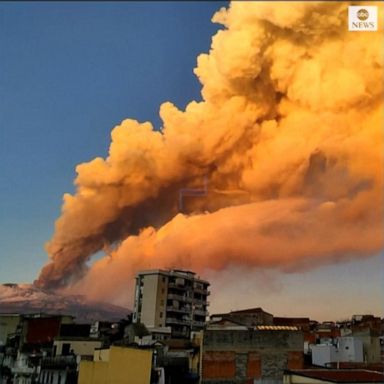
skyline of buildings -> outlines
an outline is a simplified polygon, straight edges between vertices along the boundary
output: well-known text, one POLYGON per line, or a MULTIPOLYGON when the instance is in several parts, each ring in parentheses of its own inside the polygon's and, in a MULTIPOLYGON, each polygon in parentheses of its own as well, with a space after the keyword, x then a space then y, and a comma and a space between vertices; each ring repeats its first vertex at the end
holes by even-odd
POLYGON ((278 384, 300 382, 300 377, 335 380, 344 375, 349 378, 365 377, 364 383, 378 383, 384 376, 384 318, 368 315, 354 315, 342 322, 319 322, 307 317, 278 317, 260 307, 242 309, 225 313, 208 313, 209 281, 201 279, 193 271, 179 270, 144 270, 136 274, 135 312, 118 321, 108 321, 101 319, 80 323, 72 315, 39 313, 21 314, 0 314, 0 379, 18 384, 109 384, 117 381, 129 384, 169 384, 173 383, 194 384, 230 384, 237 383, 278 384))

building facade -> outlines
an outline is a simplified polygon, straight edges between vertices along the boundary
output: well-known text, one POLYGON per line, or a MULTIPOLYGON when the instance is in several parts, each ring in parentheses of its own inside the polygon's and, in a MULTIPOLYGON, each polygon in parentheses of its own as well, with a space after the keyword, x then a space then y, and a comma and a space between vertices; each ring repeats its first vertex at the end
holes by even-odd
POLYGON ((152 356, 153 351, 149 349, 137 349, 133 348, 112 346, 111 348, 103 350, 95 350, 92 361, 83 360, 80 364, 78 384, 108 384, 112 383, 121 384, 147 384, 151 382, 152 356))
POLYGON ((342 337, 335 339, 334 344, 317 344, 311 346, 312 358, 312 364, 316 366, 331 367, 332 363, 349 362, 364 362, 363 349, 363 345, 362 341, 357 338, 353 337, 342 337))
POLYGON ((202 350, 202 368, 201 375, 203 384, 231 384, 236 383, 241 384, 282 383, 284 369, 299 369, 303 367, 303 333, 295 327, 273 326, 264 326, 248 327, 227 321, 225 323, 211 324, 205 329, 202 350))
POLYGON ((209 283, 196 277, 195 273, 189 271, 175 270, 166 271, 164 270, 152 270, 139 272, 136 277, 134 322, 139 323, 143 323, 149 330, 167 327, 171 330, 172 338, 189 338, 191 331, 197 331, 203 329, 208 313, 208 303, 207 298, 210 292, 208 291, 209 283))

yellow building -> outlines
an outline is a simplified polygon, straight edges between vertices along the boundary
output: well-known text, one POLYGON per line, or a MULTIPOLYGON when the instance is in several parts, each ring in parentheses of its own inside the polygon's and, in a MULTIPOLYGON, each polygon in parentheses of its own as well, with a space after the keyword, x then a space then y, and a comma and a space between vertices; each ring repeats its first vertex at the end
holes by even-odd
POLYGON ((113 346, 108 350, 95 350, 93 361, 81 361, 80 366, 78 384, 85 384, 149 384, 150 380, 152 364, 152 350, 113 346))

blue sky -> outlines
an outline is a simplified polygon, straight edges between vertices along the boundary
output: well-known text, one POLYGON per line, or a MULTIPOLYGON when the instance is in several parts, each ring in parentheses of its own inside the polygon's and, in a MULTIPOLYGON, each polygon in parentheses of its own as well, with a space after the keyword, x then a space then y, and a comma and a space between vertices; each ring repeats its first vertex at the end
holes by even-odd
MULTIPOLYGON (((48 260, 43 245, 52 236, 55 220, 59 216, 63 193, 74 191, 75 166, 98 156, 106 156, 110 140, 110 130, 127 117, 143 121, 150 120, 157 127, 161 126, 158 112, 161 102, 170 101, 182 109, 191 100, 200 100, 200 85, 193 72, 198 54, 209 50, 212 36, 220 27, 210 21, 212 14, 227 2, 1 2, 0 4, 0 227, 1 257, 0 282, 31 282, 36 278, 42 265, 48 260)), ((267 310, 280 315, 289 315, 279 311, 279 305, 298 297, 303 304, 302 311, 310 310, 314 296, 308 297, 307 292, 318 292, 318 300, 325 306, 338 306, 332 294, 337 294, 347 302, 348 312, 355 307, 363 311, 384 315, 381 299, 384 289, 383 254, 367 259, 322 267, 312 271, 269 277, 278 283, 278 288, 261 291, 256 283, 254 289, 259 293, 249 292, 250 286, 222 281, 216 289, 224 288, 221 284, 243 290, 245 296, 253 297, 267 310)), ((228 299, 226 303, 216 303, 217 310, 240 309, 228 299)))
POLYGON ((200 100, 200 85, 193 73, 198 53, 209 51, 212 36, 220 27, 210 21, 214 12, 227 3, 223 2, 81 2, 0 2, 0 143, 1 147, 0 224, 1 258, 7 262, 0 272, 0 281, 32 281, 47 258, 42 246, 52 235, 54 221, 59 215, 63 192, 73 192, 73 182, 76 164, 107 154, 111 129, 125 118, 130 117, 142 121, 151 120, 156 127, 160 126, 158 111, 161 103, 170 100, 182 109, 191 99, 200 100))

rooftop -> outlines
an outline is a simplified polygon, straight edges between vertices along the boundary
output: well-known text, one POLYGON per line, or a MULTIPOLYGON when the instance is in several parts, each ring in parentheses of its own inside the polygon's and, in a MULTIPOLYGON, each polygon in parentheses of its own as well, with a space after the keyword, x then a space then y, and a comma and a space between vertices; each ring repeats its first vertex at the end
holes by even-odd
POLYGON ((264 325, 254 326, 250 327, 240 323, 226 319, 221 320, 223 321, 214 321, 208 324, 206 330, 222 330, 226 331, 231 330, 244 330, 265 331, 299 331, 299 327, 293 326, 284 326, 264 325))
POLYGON ((196 276, 196 273, 191 271, 185 270, 176 269, 166 270, 159 269, 156 269, 152 270, 143 270, 136 273, 136 278, 140 276, 149 275, 157 275, 172 276, 188 278, 188 279, 204 283, 209 285, 209 282, 200 278, 199 276, 196 276))
POLYGON ((292 370, 286 371, 286 373, 293 374, 298 376, 316 379, 326 380, 333 383, 384 383, 384 374, 379 372, 359 369, 331 370, 333 369, 308 369, 306 370, 292 370))
POLYGON ((254 326, 255 330, 269 330, 278 331, 282 330, 287 331, 298 331, 299 329, 298 327, 294 326, 285 326, 267 325, 261 325, 259 326, 254 326))
POLYGON ((310 323, 310 319, 306 317, 274 317, 273 320, 274 324, 277 325, 286 325, 296 323, 310 323))
POLYGON ((233 314, 241 314, 254 313, 258 313, 263 312, 263 313, 271 315, 271 314, 265 311, 260 307, 255 307, 257 308, 252 308, 240 310, 231 311, 230 313, 233 314))

